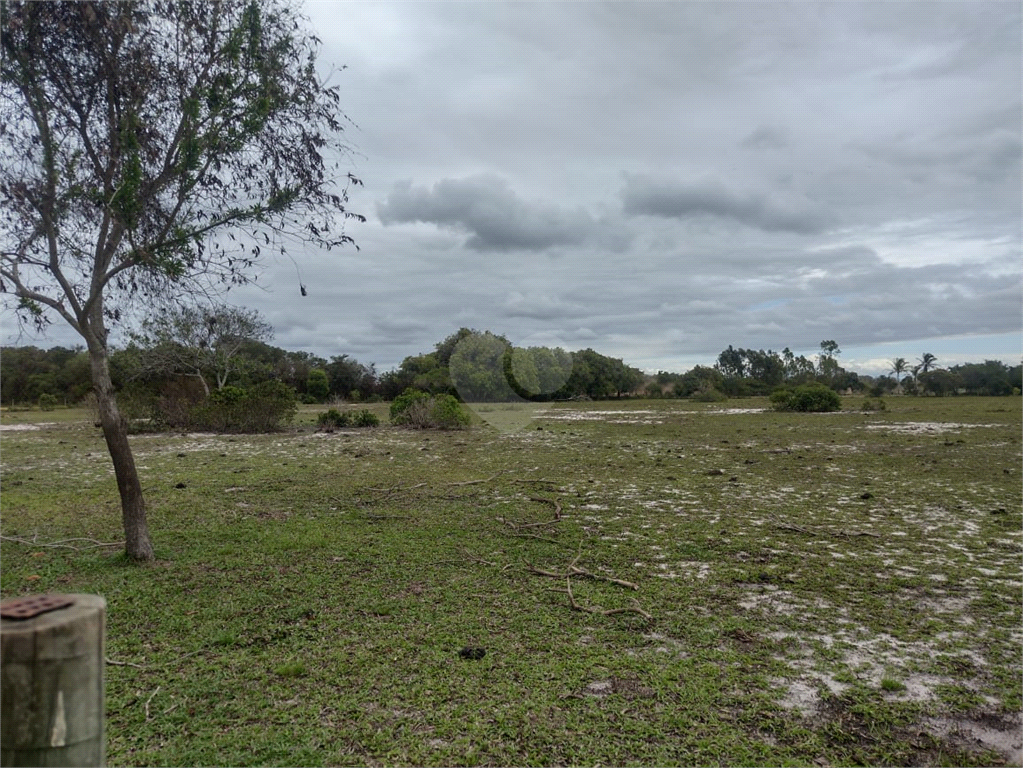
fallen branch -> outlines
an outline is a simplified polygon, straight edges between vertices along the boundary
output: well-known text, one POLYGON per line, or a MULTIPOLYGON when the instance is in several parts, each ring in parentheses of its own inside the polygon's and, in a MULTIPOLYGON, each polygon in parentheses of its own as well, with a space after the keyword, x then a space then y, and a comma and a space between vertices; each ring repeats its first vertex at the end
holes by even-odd
POLYGON ((421 483, 409 486, 397 486, 390 488, 368 488, 366 490, 388 494, 411 490, 426 486, 426 482, 421 483))
POLYGON ((639 586, 634 583, 618 579, 600 574, 596 574, 584 569, 575 566, 573 561, 568 567, 567 573, 556 573, 537 568, 531 564, 526 563, 532 573, 539 575, 555 578, 564 578, 569 579, 574 576, 578 576, 592 579, 605 581, 634 590, 638 590, 639 586))
POLYGON ((537 527, 543 527, 555 524, 561 521, 562 517, 561 515, 562 509, 560 503, 555 500, 539 497, 528 497, 533 501, 554 505, 554 520, 528 523, 517 523, 501 518, 496 518, 500 521, 505 523, 512 528, 516 530, 537 527))
POLYGON ((598 607, 581 605, 575 599, 571 589, 571 577, 566 577, 566 590, 551 590, 558 592, 566 593, 569 597, 570 607, 574 610, 599 615, 607 616, 624 613, 636 613, 648 620, 652 620, 653 616, 644 610, 634 601, 632 607, 612 609, 603 609, 598 607))
POLYGON ((104 659, 107 664, 118 666, 129 666, 141 669, 156 668, 168 666, 184 659, 207 650, 207 648, 201 648, 182 655, 162 663, 150 665, 143 665, 130 662, 125 662, 113 660, 108 657, 104 659))
POLYGON ((781 530, 795 531, 807 535, 820 535, 850 537, 856 537, 860 536, 878 538, 882 538, 879 534, 863 531, 844 531, 846 530, 831 531, 823 529, 810 529, 802 526, 791 524, 776 524, 775 527, 781 530))
POLYGON ((149 704, 152 700, 152 697, 160 692, 160 686, 158 685, 156 689, 150 693, 148 698, 145 699, 145 719, 148 720, 149 718, 149 704))
POLYGON ((49 548, 66 548, 78 551, 83 550, 102 547, 123 546, 125 542, 123 541, 104 543, 94 539, 84 538, 73 538, 47 543, 43 543, 32 540, 27 540, 16 537, 4 536, 0 535, 0 540, 4 540, 31 546, 49 548), (83 541, 94 542, 89 546, 76 547, 66 542, 83 541))
POLYGON ((506 536, 521 538, 532 538, 562 546, 568 546, 556 540, 532 534, 524 533, 505 533, 506 536))
POLYGON ((490 566, 496 566, 497 563, 492 562, 478 558, 473 555, 467 550, 463 548, 462 551, 469 560, 482 564, 490 566))
POLYGON ((107 657, 104 661, 108 664, 118 666, 129 666, 134 667, 140 669, 146 668, 142 665, 130 662, 126 662, 113 660, 107 657))
POLYGON ((560 521, 561 517, 562 508, 559 502, 555 500, 549 499, 542 497, 535 497, 530 497, 531 502, 532 501, 549 504, 555 507, 554 515, 556 521, 560 521))

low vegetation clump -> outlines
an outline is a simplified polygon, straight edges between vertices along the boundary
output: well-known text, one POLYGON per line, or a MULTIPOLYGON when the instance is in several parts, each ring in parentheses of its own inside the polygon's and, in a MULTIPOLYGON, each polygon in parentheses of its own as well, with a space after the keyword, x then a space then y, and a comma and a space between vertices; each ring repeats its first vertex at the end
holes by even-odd
POLYGON ((342 411, 332 408, 318 416, 317 421, 318 427, 328 432, 343 428, 365 428, 378 426, 380 422, 379 418, 372 412, 364 409, 356 412, 342 411))
POLYGON ((297 411, 297 400, 294 390, 282 382, 271 380, 256 385, 248 389, 229 386, 212 392, 205 402, 190 411, 190 428, 202 431, 249 433, 276 432, 292 421, 297 411))
POLYGON ((826 386, 819 384, 811 384, 796 387, 791 389, 778 389, 771 394, 770 400, 774 408, 780 411, 825 412, 841 410, 841 398, 835 391, 826 386))
POLYGON ((722 402, 728 400, 728 396, 716 388, 709 388, 699 390, 690 396, 690 399, 696 402, 722 402))
POLYGON ((467 427, 470 422, 469 416, 455 397, 446 394, 432 395, 413 389, 408 389, 393 401, 390 407, 390 416, 392 424, 421 429, 435 428, 440 429, 459 429, 467 427))

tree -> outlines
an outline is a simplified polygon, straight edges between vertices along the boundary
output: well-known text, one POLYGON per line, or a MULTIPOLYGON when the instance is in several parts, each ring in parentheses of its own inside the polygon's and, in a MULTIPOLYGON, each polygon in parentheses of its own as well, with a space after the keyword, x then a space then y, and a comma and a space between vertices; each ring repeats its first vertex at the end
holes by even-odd
POLYGON ((273 327, 256 311, 222 305, 213 307, 182 306, 147 319, 145 329, 132 334, 131 338, 141 349, 140 361, 143 368, 149 372, 165 375, 172 374, 194 376, 200 381, 207 396, 211 393, 207 377, 212 379, 218 390, 223 388, 239 366, 240 354, 246 344, 252 341, 264 342, 273 338, 273 327))
POLYGON ((892 360, 891 363, 890 371, 895 374, 897 385, 899 382, 899 377, 908 371, 908 364, 905 358, 900 357, 892 360))
POLYGON ((327 373, 322 369, 313 369, 309 373, 306 383, 306 393, 317 401, 322 402, 326 400, 330 393, 330 387, 327 373))
POLYGON ((935 364, 937 361, 937 357, 930 353, 924 353, 919 360, 919 372, 925 374, 935 368, 935 364))
POLYGON ((831 385, 835 381, 842 371, 836 359, 837 355, 841 353, 839 346, 835 340, 823 340, 820 344, 821 354, 818 362, 819 372, 819 377, 831 385))
POLYGON ((338 110, 338 89, 320 82, 314 66, 317 39, 303 32, 295 10, 283 0, 227 0, 215 3, 151 2, 5 2, 0 74, 0 290, 21 321, 44 327, 56 314, 85 340, 101 423, 118 484, 129 559, 153 559, 141 486, 110 378, 108 333, 135 299, 185 294, 248 282, 264 247, 286 250, 285 243, 309 243, 327 248, 352 242, 344 232, 348 186, 359 181, 337 169, 348 149, 341 141, 345 118, 338 110))

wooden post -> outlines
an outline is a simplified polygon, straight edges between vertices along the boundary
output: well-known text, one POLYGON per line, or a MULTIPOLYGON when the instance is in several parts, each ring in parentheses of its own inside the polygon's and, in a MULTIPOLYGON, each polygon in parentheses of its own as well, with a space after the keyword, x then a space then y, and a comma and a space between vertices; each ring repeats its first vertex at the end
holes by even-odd
MULTIPOLYGON (((44 595, 34 600, 71 602, 68 606, 45 611, 20 620, 0 617, 0 766, 103 766, 105 757, 104 722, 105 600, 95 594, 44 595)), ((5 602, 3 608, 10 615, 10 606, 28 602, 25 598, 5 602)))

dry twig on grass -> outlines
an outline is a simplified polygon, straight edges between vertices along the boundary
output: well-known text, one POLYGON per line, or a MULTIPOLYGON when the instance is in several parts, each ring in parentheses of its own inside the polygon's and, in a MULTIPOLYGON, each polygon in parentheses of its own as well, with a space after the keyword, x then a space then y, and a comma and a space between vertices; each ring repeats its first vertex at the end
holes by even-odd
POLYGON ((807 535, 833 536, 848 537, 866 537, 881 538, 879 534, 863 531, 844 531, 846 530, 831 531, 820 529, 811 529, 798 525, 781 523, 774 526, 781 530, 798 532, 807 535))
POLYGON ((415 489, 426 486, 427 482, 423 482, 414 485, 406 486, 397 486, 390 488, 368 488, 365 490, 382 493, 389 495, 393 493, 402 492, 415 489))
POLYGON ((555 524, 561 521, 562 517, 562 507, 558 501, 541 497, 528 497, 532 501, 549 504, 554 506, 554 519, 549 521, 545 521, 529 523, 517 523, 501 518, 496 518, 500 521, 505 523, 512 528, 516 530, 537 527, 543 527, 555 524))
POLYGON ((156 689, 150 693, 148 698, 145 699, 145 719, 148 720, 149 718, 149 704, 152 700, 152 697, 160 692, 160 686, 158 685, 156 689))
POLYGON ((531 538, 555 544, 559 546, 568 546, 560 541, 533 534, 525 533, 506 533, 503 535, 519 538, 531 538))
POLYGON ((571 577, 566 577, 566 590, 557 589, 552 591, 568 594, 571 608, 577 611, 606 616, 625 613, 636 613, 648 620, 653 620, 652 615, 640 607, 636 601, 633 601, 634 605, 630 607, 613 609, 604 609, 593 606, 585 606, 578 603, 575 599, 571 589, 571 577))
POLYGON ((532 573, 539 575, 555 578, 569 578, 577 576, 605 581, 634 590, 638 590, 639 586, 634 583, 618 579, 600 574, 596 574, 576 566, 574 562, 568 566, 566 573, 557 573, 537 568, 531 564, 526 563, 532 573))
POLYGON ((0 540, 9 541, 25 545, 48 548, 66 548, 78 551, 95 548, 118 546, 124 546, 124 541, 104 543, 94 539, 84 538, 74 538, 45 543, 36 541, 35 537, 31 540, 22 539, 17 537, 4 536, 0 535, 0 540), (86 546, 72 546, 66 542, 85 541, 93 543, 86 546))

